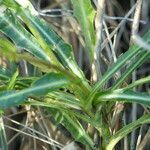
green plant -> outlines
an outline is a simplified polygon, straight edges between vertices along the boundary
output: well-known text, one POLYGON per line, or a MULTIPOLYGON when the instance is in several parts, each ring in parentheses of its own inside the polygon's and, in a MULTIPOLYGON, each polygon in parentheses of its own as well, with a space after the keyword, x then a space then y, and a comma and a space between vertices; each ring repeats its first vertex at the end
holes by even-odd
MULTIPOLYGON (((142 84, 150 82, 150 77, 146 77, 130 84, 126 84, 125 88, 123 85, 128 77, 136 69, 150 58, 150 52, 137 45, 133 45, 123 54, 116 61, 102 76, 94 85, 87 80, 84 74, 76 62, 74 56, 71 45, 65 42, 53 29, 48 23, 36 15, 32 14, 33 10, 32 5, 25 8, 15 1, 8 0, 0 1, 1 5, 6 8, 0 15, 0 31, 3 33, 0 39, 0 56, 4 57, 8 59, 8 64, 14 68, 10 70, 6 67, 1 66, 0 73, 0 78, 1 82, 0 89, 0 109, 3 110, 12 106, 25 105, 39 106, 45 108, 48 112, 52 114, 57 124, 62 124, 71 134, 75 140, 84 144, 89 149, 94 149, 95 144, 92 135, 88 135, 89 128, 85 130, 82 125, 81 120, 88 124, 97 131, 98 136, 102 138, 102 143, 98 147, 99 150, 100 148, 110 150, 123 138, 133 130, 134 130, 143 124, 150 123, 150 114, 146 114, 134 122, 123 127, 114 133, 113 131, 112 118, 106 115, 114 110, 115 102, 130 103, 135 102, 140 104, 150 106, 150 96, 148 92, 147 93, 135 92, 133 88, 142 84), (30 64, 32 64, 36 70, 31 76, 25 77, 19 74, 18 68, 15 64, 23 59, 30 64), (106 88, 106 85, 110 79, 115 79, 115 74, 120 71, 123 67, 127 67, 110 88, 106 88), (28 31, 23 25, 23 22, 28 27, 28 31)), ((93 23, 94 21, 95 11, 91 5, 90 0, 71 0, 74 8, 74 12, 82 30, 86 45, 87 54, 88 54, 91 67, 94 62, 94 49, 96 42, 95 32, 93 23)), ((146 43, 150 43, 150 30, 144 35, 143 39, 146 43)))

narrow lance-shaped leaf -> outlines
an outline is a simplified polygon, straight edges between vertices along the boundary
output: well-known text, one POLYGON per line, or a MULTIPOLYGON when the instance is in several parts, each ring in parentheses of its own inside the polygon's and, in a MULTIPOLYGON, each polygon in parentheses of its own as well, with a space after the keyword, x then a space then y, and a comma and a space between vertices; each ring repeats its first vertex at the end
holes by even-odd
POLYGON ((28 98, 26 97, 33 96, 42 96, 48 93, 49 92, 53 91, 62 87, 65 87, 69 82, 67 78, 64 75, 56 73, 49 73, 38 80, 29 88, 19 91, 6 91, 0 92, 0 109, 2 109, 17 105, 23 102, 28 98))
POLYGON ((64 102, 64 106, 71 106, 73 108, 81 110, 81 107, 80 100, 78 99, 73 95, 66 92, 61 92, 63 91, 55 92, 56 91, 49 93, 47 96, 47 101, 49 102, 53 102, 55 99, 55 102, 59 104, 60 103, 61 105, 61 103, 63 104, 64 102))
MULTIPOLYGON (((41 36, 45 42, 49 45, 50 49, 49 50, 53 49, 54 52, 61 61, 65 67, 69 68, 73 74, 77 75, 81 79, 81 83, 89 90, 90 90, 90 87, 83 73, 78 66, 74 58, 71 46, 63 41, 52 29, 49 25, 49 24, 44 21, 44 20, 39 18, 39 17, 30 14, 28 7, 26 10, 17 4, 16 5, 18 6, 14 7, 8 6, 8 8, 10 8, 14 10, 17 14, 18 16, 22 18, 22 19, 25 23, 30 29, 34 36, 37 37, 37 31, 39 32, 38 37, 41 36), (34 30, 31 29, 35 28, 34 29, 34 30)), ((7 0, 3 0, 5 1, 7 0)))
MULTIPOLYGON (((103 75, 102 79, 97 82, 93 88, 92 91, 89 96, 87 100, 88 102, 86 107, 88 107, 86 108, 90 107, 93 99, 98 90, 101 89, 105 82, 106 83, 114 74, 115 73, 120 69, 121 69, 122 66, 126 64, 126 62, 130 60, 131 58, 137 54, 138 54, 139 51, 142 50, 144 51, 144 49, 143 49, 137 45, 134 45, 130 47, 128 51, 123 54, 123 55, 119 57, 116 63, 112 65, 110 69, 103 75)), ((149 31, 144 35, 143 39, 144 39, 146 43, 150 43, 150 31, 149 31)))
POLYGON ((134 102, 147 105, 150 105, 150 95, 148 94, 141 93, 128 90, 125 90, 120 89, 110 92, 98 93, 96 96, 96 100, 94 101, 94 105, 95 105, 103 101, 122 101, 132 103, 134 102))
MULTIPOLYGON (((11 64, 8 60, 7 65, 10 67, 6 68, 5 64, 4 66, 0 66, 0 79, 4 80, 8 80, 10 77, 11 79, 11 77, 14 73, 16 70, 16 65, 12 63, 11 64)), ((1 47, 0 49, 0 54, 1 52, 1 47)), ((2 56, 2 58, 3 58, 3 57, 2 56)), ((0 61, 1 61, 1 60, 0 59, 0 61)), ((2 59, 2 61, 3 61, 3 60, 2 59)), ((4 59, 4 61, 5 61, 5 60, 4 59)))
MULTIPOLYGON (((47 22, 40 18, 36 16, 31 15, 28 9, 22 9, 22 13, 21 15, 22 17, 26 17, 30 22, 37 30, 42 37, 49 46, 50 44, 50 49, 52 49, 56 54, 59 58, 64 66, 70 68, 72 72, 78 76, 83 79, 84 77, 83 73, 82 72, 78 66, 75 60, 72 49, 71 45, 70 45, 63 40, 56 32, 54 32, 52 28, 47 22)), ((26 23, 28 23, 27 21, 26 23)))
POLYGON ((7 85, 7 90, 12 90, 14 88, 16 81, 17 78, 19 74, 18 68, 10 80, 8 86, 7 85))
POLYGON ((122 88, 125 90, 128 90, 140 85, 145 83, 150 84, 150 76, 144 78, 142 78, 138 80, 137 80, 134 82, 130 84, 126 87, 122 88))
POLYGON ((111 90, 113 90, 117 88, 117 86, 118 88, 120 84, 121 85, 130 74, 145 62, 149 59, 150 53, 148 52, 143 52, 145 53, 140 53, 139 56, 138 55, 132 63, 131 61, 131 64, 121 76, 111 88, 111 90))
MULTIPOLYGON (((23 20, 29 20, 24 22, 29 25, 32 24, 32 26, 34 26, 39 33, 39 34, 50 47, 50 51, 52 49, 57 56, 61 61, 61 62, 64 66, 65 67, 69 68, 73 74, 77 75, 81 80, 81 82, 89 91, 90 87, 83 73, 79 67, 76 62, 73 54, 72 47, 67 43, 55 32, 54 32, 52 28, 47 22, 40 18, 36 16, 31 15, 31 13, 27 10, 29 9, 22 9, 21 12, 21 17, 26 19, 23 20)), ((33 33, 34 35, 34 32, 33 33)))
POLYGON ((85 39, 86 45, 87 47, 86 48, 91 62, 92 64, 93 59, 94 55, 93 57, 93 53, 95 42, 95 38, 94 23, 94 19, 95 13, 94 9, 91 4, 91 1, 89 0, 71 0, 72 4, 73 4, 74 14, 78 21, 80 25, 85 39))
POLYGON ((63 113, 64 118, 62 123, 72 135, 75 139, 77 141, 87 145, 91 148, 95 147, 94 146, 94 144, 92 140, 89 136, 85 131, 78 120, 77 120, 75 116, 71 115, 70 117, 69 113, 63 113))
POLYGON ((17 50, 14 44, 12 43, 11 42, 11 41, 5 38, 0 38, 0 46, 2 50, 3 48, 3 53, 9 53, 11 51, 16 52, 17 50))
POLYGON ((26 49, 29 52, 37 57, 42 59, 47 60, 49 61, 50 59, 40 46, 36 41, 36 39, 22 26, 14 15, 10 10, 6 10, 1 14, 0 15, 0 31, 1 31, 7 35, 16 45, 18 47, 22 49, 26 49))
POLYGON ((150 114, 147 114, 143 116, 137 120, 125 126, 114 134, 109 140, 109 144, 106 146, 106 150, 112 150, 117 143, 128 134, 134 130, 139 127, 143 124, 150 123, 150 114))
POLYGON ((61 124, 69 131, 76 141, 80 142, 87 145, 91 148, 95 147, 93 142, 89 136, 85 131, 80 123, 77 119, 72 113, 70 116, 70 112, 66 110, 62 110, 61 112, 61 110, 53 109, 48 109, 49 112, 53 114, 54 117, 57 124, 61 124))
POLYGON ((29 11, 34 15, 38 15, 38 13, 34 8, 29 0, 26 0, 26 2, 23 1, 22 3, 22 0, 13 0, 15 1, 8 0, 4 0, 1 2, 3 7, 7 7, 8 8, 14 12, 15 9, 16 16, 20 16, 18 17, 22 19, 22 20, 28 27, 30 31, 31 33, 32 31, 32 33, 36 39, 36 41, 41 47, 48 56, 49 58, 50 56, 51 63, 53 63, 59 66, 59 65, 61 66, 59 62, 55 56, 50 50, 49 52, 49 44, 48 46, 45 42, 36 31, 33 25, 33 28, 31 24, 27 24, 29 23, 25 18, 21 18, 22 17, 20 15, 22 10, 21 7, 24 9, 25 8, 29 9, 27 10, 29 11), (33 34, 33 30, 35 31, 33 34))
POLYGON ((9 72, 8 74, 7 70, 3 69, 5 68, 0 67, 0 79, 6 80, 9 79, 9 72))

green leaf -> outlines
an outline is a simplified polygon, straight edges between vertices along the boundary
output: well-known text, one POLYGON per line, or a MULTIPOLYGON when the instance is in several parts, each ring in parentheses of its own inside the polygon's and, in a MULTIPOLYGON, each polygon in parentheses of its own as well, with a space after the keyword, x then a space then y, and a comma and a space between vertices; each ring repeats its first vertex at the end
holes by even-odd
POLYGON ((10 63, 7 59, 7 64, 8 68, 5 68, 5 66, 0 66, 0 79, 4 81, 10 79, 13 75, 15 72, 17 67, 16 66, 14 63, 10 63))
POLYGON ((134 130, 139 127, 143 124, 150 123, 150 114, 147 114, 143 116, 137 120, 125 126, 114 134, 110 139, 107 140, 109 140, 109 144, 106 146, 106 150, 112 150, 117 143, 128 134, 134 130))
MULTIPOLYGON (((80 77, 80 78, 85 80, 84 74, 82 72, 78 66, 76 62, 74 57, 73 52, 71 45, 70 45, 63 40, 56 32, 54 32, 52 28, 47 22, 40 18, 32 15, 30 13, 28 10, 29 9, 23 9, 22 12, 22 17, 27 19, 26 23, 28 23, 29 20, 30 22, 39 33, 39 34, 49 46, 51 51, 51 48, 53 51, 61 61, 64 66, 64 67, 68 67, 73 73, 80 77)), ((35 33, 34 31, 33 35, 35 33)))
POLYGON ((32 7, 32 2, 31 4, 30 0, 24 0, 26 1, 20 0, 12 0, 14 1, 10 0, 0 0, 0 5, 2 5, 2 7, 5 6, 8 8, 15 9, 13 10, 19 11, 20 10, 20 6, 22 6, 24 8, 28 8, 33 14, 37 14, 37 13, 33 6, 32 7))
POLYGON ((63 74, 59 73, 51 73, 44 75, 44 76, 36 81, 32 84, 32 88, 35 89, 33 88, 38 89, 36 90, 33 90, 33 94, 34 92, 35 91, 36 96, 37 95, 44 95, 51 91, 52 91, 59 88, 64 87, 70 82, 68 80, 63 74), (38 92, 36 91, 39 89, 41 89, 38 92))
POLYGON ((132 103, 134 102, 147 105, 150 105, 150 95, 148 94, 141 93, 128 90, 120 89, 117 90, 108 92, 101 93, 100 91, 97 95, 96 95, 94 103, 93 101, 94 105, 96 105, 101 102, 104 101, 122 101, 132 103))
POLYGON ((135 60, 131 62, 131 64, 121 76, 119 79, 118 78, 116 82, 111 88, 111 90, 113 90, 120 86, 131 73, 140 66, 146 61, 149 59, 150 53, 149 52, 145 52, 143 53, 138 56, 137 55, 137 59, 136 57, 135 60))
POLYGON ((15 0, 14 1, 10 0, 0 0, 0 5, 3 6, 11 7, 17 9, 17 2, 16 4, 15 0))
POLYGON ((17 78, 19 74, 18 68, 10 80, 8 86, 7 85, 7 90, 12 90, 14 88, 16 81, 17 78))
POLYGON ((92 149, 94 146, 94 144, 90 137, 88 135, 83 128, 80 123, 76 118, 75 116, 71 115, 70 116, 68 111, 68 113, 62 112, 63 114, 63 120, 62 124, 63 124, 65 128, 67 128, 69 132, 70 132, 75 139, 77 141, 82 143, 86 145, 89 145, 92 149))
MULTIPOLYGON (((31 30, 31 33, 33 30, 33 34, 37 39, 37 40, 42 47, 46 47, 48 46, 42 46, 45 45, 41 42, 43 41, 49 45, 49 50, 51 51, 51 49, 53 50, 54 54, 56 54, 59 59, 60 59, 64 66, 70 69, 70 74, 72 74, 72 76, 77 76, 80 78, 82 86, 84 86, 84 89, 90 90, 90 87, 83 73, 80 69, 75 60, 73 55, 71 46, 63 41, 63 39, 58 36, 46 22, 38 17, 31 15, 28 9, 25 9, 21 7, 17 8, 15 11, 22 19, 31 30), (43 39, 44 40, 39 40, 39 37, 42 37, 43 39), (37 36, 38 34, 39 36, 37 36)), ((48 72, 50 71, 49 68, 44 68, 44 71, 48 72)), ((42 67, 43 66, 40 66, 40 70, 42 67)), ((11 9, 13 9, 12 7, 11 9)), ((47 53, 47 50, 46 51, 47 53)))
POLYGON ((36 41, 36 39, 20 24, 16 16, 9 10, 7 10, 1 14, 0 17, 0 31, 1 31, 7 35, 16 45, 18 47, 21 49, 25 49, 26 50, 37 57, 46 60, 50 60, 49 58, 40 46, 36 41))
POLYGON ((10 74, 7 69, 5 69, 1 67, 0 68, 0 79, 6 80, 10 78, 9 77, 10 74))
POLYGON ((55 73, 50 73, 48 74, 47 74, 35 82, 34 83, 31 87, 20 91, 6 91, 0 92, 0 109, 4 109, 13 106, 15 106, 22 103, 23 102, 30 96, 42 96, 48 93, 58 89, 67 86, 69 82, 67 78, 61 74, 55 73))
POLYGON ((95 42, 95 38, 94 23, 94 19, 95 13, 94 9, 91 4, 91 1, 89 0, 71 0, 71 1, 73 5, 74 14, 78 21, 80 25, 85 39, 86 45, 87 47, 86 48, 91 62, 93 62, 94 54, 93 54, 95 42))
POLYGON ((9 6, 10 0, 4 0, 4 2, 3 4, 7 6, 9 8, 14 10, 17 14, 17 15, 21 17, 22 19, 33 33, 34 35, 37 39, 40 44, 43 45, 42 41, 43 42, 46 42, 49 46, 49 50, 51 50, 52 49, 59 58, 65 67, 67 66, 68 67, 72 70, 73 73, 77 75, 81 78, 85 80, 84 74, 82 72, 75 61, 73 53, 71 46, 67 43, 55 32, 54 32, 52 28, 47 22, 40 18, 36 16, 32 15, 28 8, 26 9, 14 2, 12 6, 10 4, 9 6), (41 36, 43 39, 43 40, 40 38, 41 36), (39 34, 37 32, 38 30, 39 34), (15 7, 13 6, 16 5, 15 7))
POLYGON ((85 131, 82 126, 78 120, 74 115, 69 112, 71 111, 63 110, 61 112, 60 108, 59 110, 55 109, 48 109, 48 111, 50 111, 53 115, 58 124, 61 123, 71 134, 75 139, 77 141, 87 145, 91 148, 95 147, 93 142, 86 132, 85 131))
POLYGON ((81 110, 81 105, 79 99, 78 99, 73 95, 66 92, 58 91, 60 92, 52 92, 48 94, 45 100, 47 101, 47 102, 60 104, 65 107, 65 106, 68 107, 76 109, 81 110))
POLYGON ((147 77, 143 78, 142 78, 136 81, 131 84, 130 84, 126 87, 122 89, 127 90, 128 90, 135 87, 145 83, 148 83, 149 85, 150 81, 150 76, 147 77))
POLYGON ((16 48, 13 43, 11 43, 8 39, 4 38, 0 38, 0 44, 1 50, 2 48, 4 53, 9 53, 10 51, 15 52, 17 51, 16 48))
MULTIPOLYGON (((89 108, 87 107, 91 107, 91 104, 94 97, 98 90, 101 89, 105 82, 106 83, 114 74, 115 73, 122 68, 122 65, 123 67, 126 63, 128 61, 134 57, 136 57, 136 56, 139 52, 140 51, 144 50, 143 51, 145 50, 143 49, 137 45, 134 45, 130 47, 129 50, 119 57, 116 63, 111 66, 112 67, 108 69, 101 79, 101 80, 98 81, 93 88, 87 100, 88 102, 86 107, 89 108)), ((150 31, 149 31, 144 35, 143 39, 144 39, 146 43, 150 43, 150 31)))

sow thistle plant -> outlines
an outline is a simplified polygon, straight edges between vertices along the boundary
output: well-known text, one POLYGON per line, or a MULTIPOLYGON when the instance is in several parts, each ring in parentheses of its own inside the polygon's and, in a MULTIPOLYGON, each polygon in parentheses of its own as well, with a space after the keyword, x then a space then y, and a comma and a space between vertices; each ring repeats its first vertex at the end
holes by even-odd
MULTIPOLYGON (((125 53, 118 57, 117 61, 103 74, 95 82, 87 80, 85 75, 76 62, 71 45, 65 42, 53 29, 45 20, 39 17, 29 1, 25 7, 18 2, 20 1, 5 0, 1 0, 0 5, 2 11, 0 15, 0 30, 1 34, 0 41, 0 56, 8 61, 9 67, 7 65, 1 65, 0 72, 0 78, 1 82, 0 89, 0 107, 1 111, 14 106, 24 105, 39 106, 47 110, 53 117, 58 124, 62 124, 71 134, 75 141, 82 143, 88 149, 104 149, 109 150, 113 149, 118 142, 134 130, 144 124, 150 123, 150 114, 146 114, 130 124, 123 126, 114 130, 112 113, 108 118, 108 113, 113 112, 116 101, 122 105, 126 103, 136 103, 147 106, 150 106, 150 97, 149 93, 143 93, 134 91, 134 88, 140 85, 150 82, 150 76, 138 80, 130 84, 126 84, 126 80, 129 76, 135 70, 150 58, 150 51, 138 45, 132 45, 125 53), (30 77, 21 76, 18 66, 16 64, 22 60, 32 65, 32 67, 35 71, 30 77), (110 87, 105 86, 111 79, 115 79, 118 71, 120 74, 110 87), (93 136, 95 133, 101 140, 100 144, 96 144, 93 136), (128 67, 122 72, 119 71, 124 67, 128 67), (90 129, 93 129, 92 135, 90 133, 90 129), (87 125, 87 127, 83 126, 83 122, 87 125), (39 74, 35 72, 40 72, 39 74)), ((94 27, 94 18, 96 13, 89 0, 71 0, 73 7, 74 14, 81 28, 82 34, 85 40, 85 49, 93 72, 92 77, 96 73, 98 78, 98 69, 96 61, 96 47, 97 43, 96 30, 94 27)), ((2 121, 0 133, 1 141, 0 149, 7 149, 5 134, 2 121)), ((150 30, 142 38, 146 44, 150 44, 150 30)))

